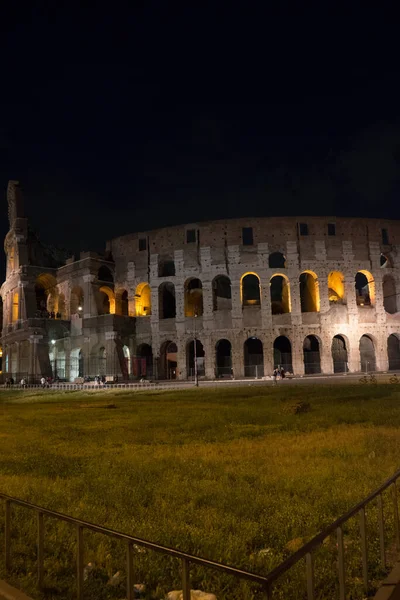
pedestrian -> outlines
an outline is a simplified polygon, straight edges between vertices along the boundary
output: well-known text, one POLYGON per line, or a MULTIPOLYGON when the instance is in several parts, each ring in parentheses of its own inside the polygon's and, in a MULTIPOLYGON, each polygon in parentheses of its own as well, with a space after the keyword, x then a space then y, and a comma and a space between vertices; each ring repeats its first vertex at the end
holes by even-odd
POLYGON ((281 368, 280 373, 281 379, 284 379, 285 377, 285 372, 283 368, 281 368))
POLYGON ((273 371, 272 378, 274 384, 278 383, 277 382, 277 377, 278 371, 276 367, 275 367, 273 371))
POLYGON ((42 376, 40 380, 41 386, 44 389, 46 386, 46 380, 44 376, 42 376))

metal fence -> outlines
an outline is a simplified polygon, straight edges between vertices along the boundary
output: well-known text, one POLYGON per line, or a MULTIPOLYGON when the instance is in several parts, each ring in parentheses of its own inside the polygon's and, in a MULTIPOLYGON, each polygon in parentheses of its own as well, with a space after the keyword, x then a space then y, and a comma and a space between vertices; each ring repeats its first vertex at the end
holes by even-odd
MULTIPOLYGON (((371 589, 369 571, 371 566, 368 553, 368 535, 372 535, 372 522, 367 524, 367 509, 370 510, 370 505, 376 503, 377 515, 377 534, 381 572, 385 572, 387 567, 385 542, 384 493, 389 491, 391 496, 391 513, 397 554, 400 549, 400 538, 397 483, 400 476, 399 470, 376 490, 327 527, 281 564, 264 576, 196 556, 88 522, 0 493, 0 497, 5 501, 5 519, 4 532, 5 566, 6 572, 12 573, 12 524, 18 520, 12 518, 12 508, 19 505, 36 513, 37 532, 36 551, 37 585, 38 589, 43 589, 46 575, 44 565, 45 533, 45 519, 54 519, 68 523, 75 528, 76 542, 76 590, 69 596, 84 600, 84 530, 99 534, 123 541, 126 545, 126 595, 128 600, 135 598, 134 583, 134 548, 140 547, 175 558, 181 562, 181 582, 183 593, 183 600, 190 600, 191 578, 191 568, 196 565, 223 572, 240 580, 247 580, 257 585, 259 593, 268 600, 272 600, 275 596, 278 580, 290 572, 294 567, 299 566, 304 569, 307 600, 323 597, 324 591, 315 586, 315 553, 333 533, 336 537, 336 543, 333 547, 337 568, 336 581, 339 600, 346 600, 346 562, 349 558, 345 543, 346 532, 345 527, 352 518, 357 518, 359 522, 358 534, 360 543, 359 563, 363 590, 363 594, 368 595, 371 589)), ((289 588, 285 592, 285 598, 296 597, 303 597, 299 587, 299 581, 294 577, 289 582, 289 588)), ((329 597, 336 597, 331 588, 329 597)))

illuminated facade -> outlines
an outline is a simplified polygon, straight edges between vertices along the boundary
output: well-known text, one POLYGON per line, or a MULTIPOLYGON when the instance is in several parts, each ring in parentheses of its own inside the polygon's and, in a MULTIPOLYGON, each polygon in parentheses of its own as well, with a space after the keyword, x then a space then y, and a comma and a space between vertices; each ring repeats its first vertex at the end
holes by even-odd
POLYGON ((1 290, 3 302, 3 373, 18 378, 22 376, 36 379, 43 374, 68 380, 95 375, 133 379, 142 377, 186 379, 193 376, 195 361, 200 377, 260 377, 271 374, 276 365, 296 375, 343 372, 400 370, 400 260, 397 249, 400 244, 400 222, 384 220, 310 217, 242 219, 198 223, 127 235, 108 242, 103 257, 89 251, 71 259, 51 253, 29 233, 18 184, 10 181, 8 192, 10 230, 6 237, 7 275, 1 290))

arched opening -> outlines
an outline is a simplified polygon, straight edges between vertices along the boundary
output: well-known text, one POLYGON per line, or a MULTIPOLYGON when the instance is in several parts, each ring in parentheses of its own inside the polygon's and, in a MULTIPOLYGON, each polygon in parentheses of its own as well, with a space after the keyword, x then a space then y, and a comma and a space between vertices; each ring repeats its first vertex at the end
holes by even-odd
POLYGON ((82 351, 80 348, 76 348, 71 350, 70 357, 70 371, 69 376, 71 381, 75 381, 76 378, 84 378, 84 356, 82 351))
POLYGON ((273 346, 273 352, 274 366, 281 369, 283 368, 285 372, 293 373, 292 358, 292 354, 291 343, 289 339, 285 336, 280 336, 275 339, 273 346))
POLYGON ((36 278, 35 286, 36 304, 36 316, 43 318, 55 317, 55 314, 58 310, 58 296, 57 283, 55 277, 48 273, 43 273, 36 278))
POLYGON ((286 268, 286 259, 284 255, 280 252, 275 252, 269 255, 269 268, 286 268))
POLYGON ((244 344, 244 373, 246 377, 251 377, 256 378, 264 376, 264 368, 263 345, 261 341, 256 337, 251 337, 246 340, 244 344))
POLYGON ((316 274, 312 272, 302 272, 299 279, 300 283, 301 312, 318 312, 320 307, 319 293, 318 282, 316 274))
POLYGON ((106 283, 114 283, 114 280, 112 272, 107 266, 104 265, 99 268, 97 275, 97 278, 99 282, 106 283))
POLYGON ((186 281, 185 286, 185 317, 203 316, 203 295, 202 284, 199 279, 194 278, 186 281))
POLYGON ((203 346, 200 340, 196 339, 196 347, 194 340, 190 341, 187 346, 187 374, 188 378, 194 378, 195 374, 195 364, 197 364, 197 374, 199 377, 205 375, 205 354, 203 346))
POLYGON ((213 311, 224 310, 232 310, 231 282, 228 276, 220 275, 215 277, 212 283, 213 299, 213 311))
POLYGON ((383 279, 383 302, 385 311, 390 314, 394 314, 398 312, 397 301, 396 284, 394 278, 390 275, 385 275, 383 279))
POLYGON ((290 297, 290 289, 289 282, 286 276, 277 274, 272 277, 270 281, 271 310, 273 315, 289 313, 291 312, 290 297))
POLYGON ((163 282, 159 287, 159 319, 167 319, 176 317, 176 312, 175 289, 174 284, 167 282, 163 282))
POLYGON ((98 291, 98 299, 97 303, 98 311, 98 315, 115 314, 115 298, 113 290, 107 286, 101 286, 98 291))
POLYGON ((164 259, 159 261, 158 272, 158 276, 161 277, 170 277, 175 276, 175 265, 174 260, 170 259, 164 259))
POLYGON ((127 290, 118 290, 116 294, 115 293, 116 299, 116 314, 118 314, 122 316, 129 316, 129 311, 128 294, 127 290))
POLYGON ((380 264, 381 268, 389 268, 392 266, 391 262, 390 257, 381 253, 380 258, 380 264))
POLYGON ((70 312, 71 316, 77 315, 82 316, 83 312, 84 297, 82 288, 79 286, 74 286, 71 291, 70 302, 70 312))
POLYGON ((329 302, 332 304, 343 303, 344 295, 344 278, 342 273, 337 271, 331 271, 328 276, 328 292, 329 302))
POLYGON ((137 317, 147 316, 151 315, 151 289, 148 283, 144 282, 138 285, 136 289, 135 296, 135 311, 137 317))
POLYGON ((388 336, 387 345, 389 370, 393 371, 394 370, 400 370, 400 338, 399 334, 392 334, 388 336))
POLYGON ((232 374, 232 361, 231 344, 229 340, 225 339, 220 339, 216 344, 216 377, 230 377, 232 374))
POLYGON ((143 343, 137 347, 136 353, 136 357, 133 361, 133 375, 140 378, 141 377, 149 378, 153 377, 153 355, 152 348, 149 344, 143 343))
POLYGON ((348 354, 345 340, 343 336, 339 335, 335 335, 332 340, 331 352, 332 356, 334 373, 344 373, 348 372, 348 354))
POLYGON ((177 347, 175 343, 171 341, 167 341, 162 344, 160 351, 160 371, 159 375, 161 379, 177 379, 177 347))
POLYGON ((128 378, 130 376, 132 371, 131 364, 131 359, 129 347, 125 345, 123 345, 123 355, 125 364, 125 368, 124 371, 128 374, 128 378))
POLYGON ((12 323, 16 322, 19 318, 19 294, 18 292, 14 292, 12 298, 12 323))
POLYGON ((375 283, 372 274, 367 271, 358 271, 355 277, 355 281, 356 299, 357 305, 362 306, 369 306, 374 305, 375 301, 375 283))
POLYGON ((303 343, 303 350, 304 362, 305 374, 314 374, 321 373, 320 350, 320 346, 319 341, 317 337, 313 335, 308 335, 305 339, 303 343))
POLYGON ((250 273, 242 276, 241 283, 242 306, 255 306, 260 305, 260 283, 259 278, 255 273, 250 273))
POLYGON ((375 351, 374 344, 372 338, 368 335, 363 335, 360 339, 359 348, 360 352, 361 366, 361 370, 364 372, 372 372, 376 371, 376 366, 375 351))

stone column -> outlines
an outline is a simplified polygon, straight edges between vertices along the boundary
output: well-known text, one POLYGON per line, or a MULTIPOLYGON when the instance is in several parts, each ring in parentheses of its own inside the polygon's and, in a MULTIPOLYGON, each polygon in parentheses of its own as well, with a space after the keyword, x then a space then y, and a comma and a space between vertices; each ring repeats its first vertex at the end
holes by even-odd
MULTIPOLYGON (((38 364, 38 346, 39 342, 43 339, 43 335, 34 335, 29 336, 30 346, 29 369, 29 373, 28 378, 30 383, 36 383, 39 376, 37 372, 38 364)), ((11 366, 9 365, 9 371, 11 366)))
POLYGON ((235 335, 231 341, 232 347, 231 346, 232 356, 232 363, 233 375, 236 379, 244 377, 244 360, 243 337, 241 333, 235 335))
POLYGON ((205 375, 207 379, 215 379, 215 351, 211 340, 208 335, 203 342, 203 346, 205 354, 205 375))
POLYGON ((87 274, 83 275, 84 287, 84 298, 83 315, 85 319, 97 315, 97 308, 93 292, 93 282, 95 279, 95 274, 87 274))
POLYGON ((321 372, 324 374, 329 374, 333 373, 333 360, 332 356, 331 347, 332 340, 328 336, 324 336, 324 337, 320 345, 320 350, 321 372))
POLYGON ((208 280, 204 280, 202 286, 203 284, 203 330, 212 330, 214 325, 213 301, 212 282, 208 280))
POLYGON ((177 345, 177 378, 180 380, 187 380, 187 373, 186 350, 186 340, 183 336, 178 338, 177 345))
POLYGON ((346 343, 348 358, 348 362, 349 372, 356 372, 360 371, 361 367, 361 360, 359 346, 359 338, 357 334, 358 330, 357 330, 349 336, 349 348, 346 343))
POLYGON ((274 368, 273 359, 273 336, 271 331, 267 331, 262 341, 263 342, 264 364, 264 376, 269 377, 272 373, 274 368))
POLYGON ((241 283, 240 278, 236 277, 237 278, 232 278, 231 283, 232 309, 232 329, 242 329, 243 325, 242 308, 241 297, 241 293, 240 289, 241 283))
POLYGON ((293 335, 291 340, 292 350, 292 360, 293 370, 295 375, 304 375, 305 371, 304 365, 303 346, 303 337, 301 332, 293 330, 293 335))
POLYGON ((387 347, 387 340, 386 333, 382 332, 377 336, 375 348, 376 366, 377 371, 389 371, 389 363, 387 347))

